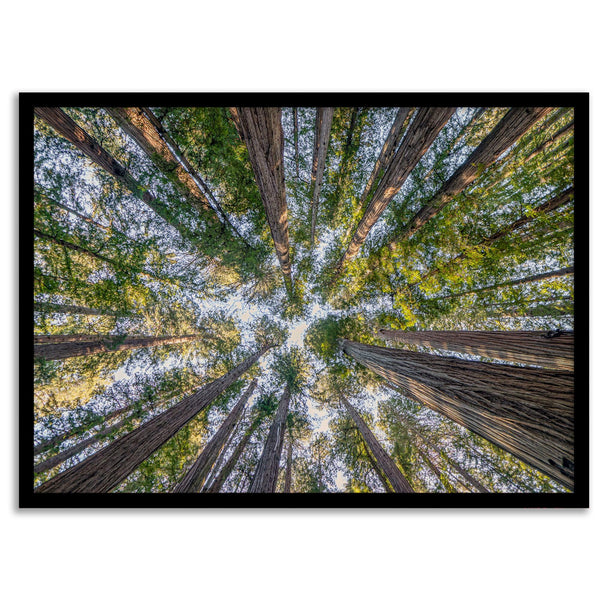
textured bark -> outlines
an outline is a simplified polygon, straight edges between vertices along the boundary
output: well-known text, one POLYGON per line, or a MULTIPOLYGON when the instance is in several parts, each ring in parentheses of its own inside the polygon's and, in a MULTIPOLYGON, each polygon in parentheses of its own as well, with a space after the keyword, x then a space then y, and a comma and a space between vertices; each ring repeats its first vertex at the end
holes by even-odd
POLYGON ((192 176, 177 159, 154 125, 150 120, 143 109, 139 107, 107 107, 105 109, 128 135, 133 138, 158 169, 162 173, 171 181, 176 188, 199 213, 210 214, 214 221, 218 221, 216 214, 214 214, 204 193, 192 176))
POLYGON ((34 344, 34 358, 42 358, 46 360, 61 360, 67 358, 81 356, 88 356, 100 353, 135 349, 149 347, 187 343, 191 341, 201 339, 203 335, 167 336, 131 336, 125 337, 113 335, 97 335, 95 341, 54 341, 54 336, 43 336, 47 339, 42 343, 34 344))
POLYGON ((507 150, 539 120, 552 111, 552 108, 543 107, 511 108, 503 118, 490 133, 429 201, 414 215, 407 225, 395 238, 389 245, 394 250, 396 243, 409 238, 435 216, 458 194, 471 184, 482 171, 494 162, 507 150))
POLYGON ((511 280, 471 290, 448 295, 436 298, 436 300, 449 299, 458 297, 474 293, 511 286, 534 282, 543 281, 575 273, 574 272, 574 267, 570 266, 558 270, 525 277, 514 280, 511 280))
MULTIPOLYGON (((518 230, 534 220, 541 214, 547 214, 563 206, 572 200, 574 195, 574 188, 571 187, 549 200, 543 203, 536 208, 534 214, 520 218, 489 236, 477 242, 476 247, 489 247, 498 240, 518 230)), ((435 275, 440 272, 443 267, 431 269, 422 276, 419 281, 411 285, 410 287, 416 286, 430 277, 435 275)), ((448 266, 466 258, 467 252, 462 252, 444 264, 444 266, 448 266)))
POLYGON ((399 191, 407 178, 454 112, 455 108, 422 108, 418 112, 408 129, 400 146, 357 227, 353 237, 344 254, 336 266, 336 273, 340 273, 345 263, 356 256, 370 231, 393 198, 399 191))
POLYGON ((287 452, 286 467, 284 489, 284 493, 291 493, 292 474, 293 450, 291 438, 288 433, 288 441, 287 452))
POLYGON ((173 490, 176 493, 190 493, 199 492, 232 431, 241 417, 244 408, 248 400, 256 388, 257 383, 254 379, 249 385, 222 425, 206 445, 192 466, 187 472, 182 480, 177 484, 173 490))
POLYGON ((414 491, 391 457, 383 448, 365 422, 352 405, 341 395, 341 401, 355 423, 374 458, 388 480, 394 492, 399 493, 413 493, 414 491))
POLYGON ((366 444, 363 439, 363 447, 368 460, 373 470, 379 479, 385 489, 386 493, 393 493, 394 491, 389 481, 385 476, 383 471, 380 466, 376 461, 372 453, 366 444))
POLYGON ((251 437, 258 428, 262 421, 262 418, 256 417, 243 435, 240 441, 222 469, 210 483, 205 491, 208 493, 219 493, 222 487, 235 467, 240 457, 244 451, 251 437))
POLYGON ((195 241, 195 235, 176 219, 167 205, 157 199, 153 194, 148 191, 130 174, 128 170, 115 159, 93 138, 89 135, 58 107, 35 107, 35 114, 53 128, 89 158, 111 175, 134 195, 180 232, 183 237, 195 241))
POLYGON ((405 394, 486 439, 569 488, 573 488, 574 478, 574 377, 570 372, 494 364, 440 357, 434 355, 362 344, 343 340, 344 351, 362 364, 402 389, 405 394))
POLYGON ((381 338, 408 344, 452 351, 484 357, 562 370, 573 371, 574 351, 574 337, 572 332, 563 332, 551 338, 547 332, 535 331, 405 331, 380 329, 379 334, 381 338))
POLYGON ((49 458, 34 465, 34 473, 43 473, 64 462, 69 458, 76 456, 91 445, 100 441, 105 437, 113 433, 118 431, 126 424, 128 419, 124 419, 106 428, 92 436, 49 458))
POLYGON ((411 108, 401 107, 398 111, 376 162, 360 199, 360 206, 364 205, 374 185, 380 178, 382 174, 386 172, 397 149, 408 122, 409 117, 412 112, 411 108))
POLYGON ((269 107, 231 107, 230 111, 239 133, 247 147, 251 163, 263 204, 288 294, 292 294, 292 285, 287 212, 284 172, 284 139, 281 121, 281 109, 269 107))
POLYGON ((272 424, 251 484, 249 489, 249 493, 274 493, 276 489, 286 424, 286 420, 289 408, 290 399, 291 395, 287 384, 279 401, 279 405, 272 424))
MULTIPOLYGON (((79 425, 72 429, 56 435, 34 446, 34 457, 60 444, 69 438, 83 434, 96 424, 93 423, 79 425)), ((105 422, 106 422, 128 410, 132 407, 127 406, 125 407, 116 409, 105 415, 98 416, 105 422)))
POLYGON ((37 312, 71 314, 98 315, 99 316, 122 316, 123 313, 108 310, 84 307, 73 305, 52 303, 48 302, 34 302, 34 310, 37 312))
POLYGON ((38 493, 106 493, 113 489, 200 412, 206 408, 260 358, 271 346, 266 346, 245 360, 225 375, 204 386, 175 405, 76 465, 54 477, 34 490, 38 493))
POLYGON ((314 244, 319 200, 327 152, 333 119, 333 107, 318 107, 316 115, 315 133, 312 170, 311 175, 311 194, 312 198, 311 207, 311 248, 314 244))

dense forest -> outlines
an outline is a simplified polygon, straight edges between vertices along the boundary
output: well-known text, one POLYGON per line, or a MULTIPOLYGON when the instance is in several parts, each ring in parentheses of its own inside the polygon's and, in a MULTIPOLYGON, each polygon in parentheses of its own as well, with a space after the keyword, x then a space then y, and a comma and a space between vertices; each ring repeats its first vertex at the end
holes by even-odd
POLYGON ((574 488, 574 420, 573 333, 574 109, 558 107, 153 107, 36 107, 34 127, 34 491, 41 493, 492 493, 571 492, 574 488))

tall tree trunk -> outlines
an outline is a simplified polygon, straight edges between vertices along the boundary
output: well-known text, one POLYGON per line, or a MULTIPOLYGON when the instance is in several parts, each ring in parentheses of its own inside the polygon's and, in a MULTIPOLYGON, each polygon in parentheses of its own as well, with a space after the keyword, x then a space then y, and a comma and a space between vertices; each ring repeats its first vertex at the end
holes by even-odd
POLYGON ((397 243, 409 238, 435 216, 458 194, 471 184, 482 171, 494 162, 526 133, 535 123, 554 109, 546 107, 517 107, 511 109, 481 143, 429 201, 417 212, 403 229, 389 245, 392 250, 396 247, 397 243))
MULTIPOLYGON (((55 435, 47 440, 46 439, 33 447, 34 457, 58 445, 69 438, 80 435, 87 431, 98 422, 90 423, 82 424, 62 433, 55 435)), ((126 407, 116 409, 104 415, 99 415, 98 418, 105 422, 107 422, 113 418, 125 412, 131 408, 131 406, 124 406, 126 407)))
POLYGON ((356 425, 373 456, 396 493, 413 493, 414 491, 408 481, 400 471, 395 462, 383 448, 362 418, 351 404, 341 395, 340 400, 350 415, 356 425))
POLYGON ((111 175, 134 195, 176 229, 185 238, 196 244, 198 236, 177 220, 172 211, 166 204, 159 200, 135 179, 124 166, 113 157, 93 138, 80 127, 65 113, 60 108, 52 107, 36 107, 34 111, 36 116, 43 120, 87 156, 91 160, 111 175))
POLYGON ((401 388, 405 394, 491 442, 569 488, 573 488, 574 478, 574 377, 570 372, 494 364, 451 358, 443 358, 434 355, 362 344, 343 340, 343 351, 365 366, 401 388))
POLYGON ((200 412, 206 408, 258 360, 266 352, 274 346, 265 346, 223 376, 204 386, 175 405, 76 465, 54 477, 34 490, 38 493, 107 493, 113 489, 200 412))
POLYGON ((402 107, 398 109, 396 116, 366 185, 360 199, 360 206, 364 205, 368 197, 373 190, 373 186, 379 181, 382 174, 386 172, 393 158, 408 123, 409 116, 412 114, 412 109, 406 107, 402 107))
POLYGON ((569 371, 573 371, 574 337, 572 332, 562 332, 552 337, 547 332, 533 331, 405 331, 380 329, 379 334, 381 338, 408 344, 452 351, 484 357, 569 371))
POLYGON ((395 492, 380 466, 375 459, 375 458, 363 439, 363 447, 368 460, 373 470, 379 479, 385 489, 386 493, 391 493, 395 492))
POLYGON ((413 169, 425 153, 454 112, 455 108, 421 108, 412 122, 397 152, 393 158, 362 218, 344 254, 336 266, 336 276, 340 274, 346 262, 353 259, 358 253, 368 234, 393 198, 398 192, 413 169))
POLYGON ((110 316, 118 317, 119 316, 124 316, 124 313, 109 310, 85 307, 47 302, 34 302, 34 311, 39 312, 69 314, 82 314, 87 315, 110 316))
POLYGON ((431 459, 426 452, 417 446, 416 449, 417 453, 442 484, 445 490, 450 493, 454 493, 457 491, 443 475, 438 467, 431 459))
POLYGON ((240 441, 222 469, 204 491, 208 493, 219 493, 222 487, 235 467, 240 457, 243 453, 251 437, 258 428, 262 421, 262 418, 256 417, 243 435, 240 441))
POLYGON ((557 140, 561 138, 571 132, 574 128, 574 122, 572 121, 566 125, 559 130, 548 139, 534 149, 526 158, 524 162, 528 162, 548 148, 553 143, 557 140))
POLYGON ((319 200, 326 158, 333 118, 333 107, 318 107, 316 117, 313 162, 311 176, 311 190, 312 194, 311 211, 311 248, 314 244, 319 200))
POLYGON ((439 297, 434 300, 441 300, 454 298, 479 292, 502 288, 503 287, 519 285, 526 283, 549 280, 555 278, 574 273, 574 267, 570 266, 557 270, 507 281, 480 288, 439 297))
MULTIPOLYGON (((46 342, 34 345, 34 358, 42 358, 46 360, 61 360, 67 358, 81 356, 88 356, 104 352, 109 352, 185 343, 202 338, 202 335, 170 336, 132 336, 102 335, 96 336, 96 341, 88 341, 54 342, 54 336, 46 336, 46 342)), ((58 336, 59 339, 64 336, 58 336)))
POLYGON ((285 190, 284 167, 284 137, 281 122, 281 109, 270 107, 231 107, 230 111, 237 128, 248 149, 250 160, 263 204, 288 294, 292 295, 292 284, 288 229, 287 206, 285 190))
POLYGON ((288 441, 287 454, 286 467, 284 489, 284 493, 291 493, 292 473, 292 466, 293 458, 292 454, 293 450, 291 437, 288 431, 288 441))
POLYGON ((249 489, 249 493, 274 493, 276 489, 286 424, 286 420, 289 408, 291 394, 287 384, 280 399, 277 411, 269 432, 264 448, 251 484, 249 489))
POLYGON ((34 473, 43 473, 64 462, 69 458, 77 455, 91 445, 118 431, 127 423, 128 419, 126 418, 108 427, 88 438, 41 462, 34 465, 34 473))
MULTIPOLYGON (((520 218, 489 236, 481 240, 474 245, 477 247, 488 247, 498 240, 523 227, 534 220, 541 214, 547 214, 563 206, 572 200, 575 188, 571 187, 553 198, 543 203, 536 208, 533 214, 520 218)), ((410 285, 411 288, 419 284, 434 275, 440 272, 443 267, 429 269, 416 283, 410 285)), ((445 263, 444 267, 453 264, 467 257, 467 252, 462 252, 445 263)))
POLYGON ((199 492, 204 482, 219 454, 222 450, 231 432, 235 427, 241 416, 244 408, 248 400, 256 388, 257 383, 254 379, 249 385, 239 400, 217 432, 210 440, 192 466, 187 472, 181 482, 174 487, 173 492, 178 493, 190 493, 199 492))
POLYGON ((294 153, 295 159, 296 179, 300 179, 299 160, 299 133, 298 112, 298 108, 294 106, 293 111, 293 125, 294 153))

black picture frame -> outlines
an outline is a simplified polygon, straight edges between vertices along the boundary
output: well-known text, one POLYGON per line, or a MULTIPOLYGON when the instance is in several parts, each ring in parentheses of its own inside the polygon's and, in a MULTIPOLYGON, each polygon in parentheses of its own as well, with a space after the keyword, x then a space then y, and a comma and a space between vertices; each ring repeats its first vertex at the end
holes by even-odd
POLYGON ((20 334, 19 359, 20 406, 19 413, 19 508, 534 508, 585 508, 589 506, 589 240, 589 93, 542 93, 251 93, 20 93, 19 98, 19 330, 20 334), (575 259, 578 265, 575 280, 575 321, 577 325, 577 342, 575 348, 575 488, 572 493, 418 494, 127 494, 35 494, 33 490, 33 432, 31 316, 33 312, 33 283, 31 275, 33 260, 33 134, 34 106, 82 107, 127 105, 163 106, 524 106, 574 107, 575 185, 577 190, 575 216, 575 259))

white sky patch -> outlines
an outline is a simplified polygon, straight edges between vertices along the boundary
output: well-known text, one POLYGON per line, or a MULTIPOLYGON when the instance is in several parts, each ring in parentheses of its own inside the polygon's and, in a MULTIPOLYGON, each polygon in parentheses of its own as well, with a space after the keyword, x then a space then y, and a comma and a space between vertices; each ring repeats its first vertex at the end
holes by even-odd
POLYGON ((305 321, 301 321, 293 327, 290 331, 290 335, 288 341, 290 346, 296 346, 302 348, 304 345, 304 336, 306 331, 309 326, 309 322, 305 321))

